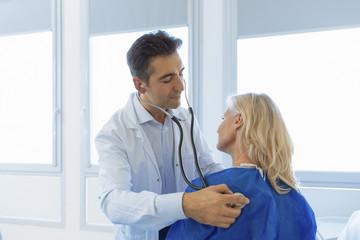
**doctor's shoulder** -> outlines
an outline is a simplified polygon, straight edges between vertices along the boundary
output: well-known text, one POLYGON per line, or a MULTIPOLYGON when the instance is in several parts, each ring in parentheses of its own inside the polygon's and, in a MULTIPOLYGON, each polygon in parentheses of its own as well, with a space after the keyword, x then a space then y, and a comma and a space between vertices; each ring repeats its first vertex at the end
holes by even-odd
POLYGON ((129 118, 124 110, 124 108, 120 108, 122 109, 117 110, 104 124, 103 126, 98 133, 98 137, 100 135, 118 135, 122 133, 126 134, 126 129, 128 128, 129 118))

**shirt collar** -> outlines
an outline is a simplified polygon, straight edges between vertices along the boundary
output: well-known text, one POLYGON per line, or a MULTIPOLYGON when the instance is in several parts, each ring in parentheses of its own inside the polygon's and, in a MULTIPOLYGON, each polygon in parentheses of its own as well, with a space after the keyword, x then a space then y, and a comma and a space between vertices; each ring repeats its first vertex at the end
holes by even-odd
POLYGON ((133 99, 134 107, 135 107, 135 111, 138 117, 139 123, 142 124, 150 121, 155 120, 147 110, 142 106, 140 102, 137 98, 136 95, 133 99))
MULTIPOLYGON (((140 125, 141 124, 152 121, 157 123, 157 122, 153 117, 144 107, 140 102, 136 96, 134 96, 133 101, 135 109, 135 111, 137 115, 140 125)), ((170 109, 166 111, 170 113, 171 114, 172 114, 172 110, 170 109)), ((166 118, 168 117, 167 115, 166 118)))

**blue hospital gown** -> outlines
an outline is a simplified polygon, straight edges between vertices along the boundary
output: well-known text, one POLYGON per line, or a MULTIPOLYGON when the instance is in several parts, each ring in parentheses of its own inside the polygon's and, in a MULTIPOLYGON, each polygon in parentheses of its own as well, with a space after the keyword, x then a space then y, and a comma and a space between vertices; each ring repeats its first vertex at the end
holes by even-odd
MULTIPOLYGON (((264 178, 256 168, 238 168, 234 167, 215 173, 210 174, 205 177, 209 185, 215 185, 225 183, 233 193, 240 192, 250 199, 250 203, 243 208, 241 214, 236 220, 228 229, 216 227, 199 223, 192 219, 179 220, 173 224, 168 234, 166 239, 187 239, 191 240, 216 239, 226 240, 230 239, 245 240, 270 240, 274 239, 285 240, 311 240, 315 238, 317 228, 314 213, 304 197, 298 192, 293 189, 288 193, 282 195, 278 194, 264 178)), ((193 181, 194 185, 202 186, 201 180, 198 178, 193 181)), ((192 192, 197 191, 188 186, 185 192, 192 192)))

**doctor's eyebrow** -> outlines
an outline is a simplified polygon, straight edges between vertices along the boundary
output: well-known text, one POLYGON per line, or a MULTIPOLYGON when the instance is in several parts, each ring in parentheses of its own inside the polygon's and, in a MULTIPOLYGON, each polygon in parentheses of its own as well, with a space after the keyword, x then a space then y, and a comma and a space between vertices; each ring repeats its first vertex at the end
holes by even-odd
MULTIPOLYGON (((175 75, 175 73, 169 73, 167 74, 166 74, 158 78, 158 80, 161 80, 167 78, 167 77, 175 75)), ((180 74, 184 71, 185 67, 182 67, 179 73, 180 73, 180 74)))

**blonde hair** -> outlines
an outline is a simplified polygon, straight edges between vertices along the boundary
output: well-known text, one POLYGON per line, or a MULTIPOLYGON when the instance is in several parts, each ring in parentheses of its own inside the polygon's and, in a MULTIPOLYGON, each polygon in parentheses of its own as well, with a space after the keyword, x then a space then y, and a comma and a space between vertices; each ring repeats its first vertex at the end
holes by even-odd
POLYGON ((292 188, 297 190, 297 183, 291 166, 291 162, 293 150, 293 144, 279 110, 270 97, 265 94, 248 93, 246 94, 230 96, 228 99, 228 108, 234 115, 239 114, 242 116, 243 124, 239 129, 239 133, 240 150, 247 153, 250 159, 258 166, 264 170, 271 185, 279 194, 284 194, 289 192, 292 188), (279 179, 289 186, 289 188, 280 183, 279 179))

